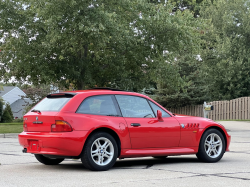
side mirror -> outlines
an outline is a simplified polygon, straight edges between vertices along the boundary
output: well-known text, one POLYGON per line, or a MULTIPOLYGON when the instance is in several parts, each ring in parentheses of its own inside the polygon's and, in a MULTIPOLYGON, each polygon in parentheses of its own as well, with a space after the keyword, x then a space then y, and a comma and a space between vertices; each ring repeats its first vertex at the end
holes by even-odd
POLYGON ((159 122, 163 122, 162 113, 160 110, 157 110, 157 117, 159 122))

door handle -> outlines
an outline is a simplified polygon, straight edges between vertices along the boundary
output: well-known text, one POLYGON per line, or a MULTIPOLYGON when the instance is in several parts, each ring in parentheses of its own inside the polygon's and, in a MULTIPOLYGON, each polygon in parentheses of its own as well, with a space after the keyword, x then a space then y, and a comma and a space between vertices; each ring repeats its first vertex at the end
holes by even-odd
POLYGON ((140 123, 131 123, 131 126, 137 127, 142 125, 138 124, 140 123))

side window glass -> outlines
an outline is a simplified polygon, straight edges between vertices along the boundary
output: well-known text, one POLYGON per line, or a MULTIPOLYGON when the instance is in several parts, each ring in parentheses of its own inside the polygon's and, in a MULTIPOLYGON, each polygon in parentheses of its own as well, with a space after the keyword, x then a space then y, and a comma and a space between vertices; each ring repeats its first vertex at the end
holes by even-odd
POLYGON ((162 117, 171 117, 168 113, 163 110, 158 106, 152 102, 150 100, 149 102, 151 106, 154 111, 154 112, 157 116, 157 110, 160 110, 162 113, 162 117))
POLYGON ((154 114, 146 99, 144 98, 133 96, 119 95, 115 95, 116 98, 120 107, 123 117, 127 117, 144 118, 151 118, 156 116, 154 114))
POLYGON ((111 116, 118 116, 118 114, 111 96, 109 95, 98 95, 100 96, 95 96, 89 97, 84 100, 79 107, 77 111, 77 113, 90 114, 98 115, 111 116))

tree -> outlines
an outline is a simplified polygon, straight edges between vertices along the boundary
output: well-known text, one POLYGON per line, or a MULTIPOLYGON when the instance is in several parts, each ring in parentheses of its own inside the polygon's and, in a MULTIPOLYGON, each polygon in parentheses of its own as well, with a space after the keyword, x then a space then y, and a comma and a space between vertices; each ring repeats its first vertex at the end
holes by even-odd
POLYGON ((4 103, 2 98, 0 96, 0 123, 2 118, 3 112, 3 107, 4 103))
POLYGON ((5 80, 13 76, 18 80, 27 80, 35 84, 59 83, 66 87, 72 82, 78 89, 84 89, 95 86, 105 86, 116 87, 128 90, 138 91, 158 79, 156 74, 162 65, 166 75, 171 73, 168 62, 175 67, 175 56, 195 56, 199 47, 199 34, 204 25, 202 19, 194 19, 193 14, 188 11, 171 13, 174 7, 168 3, 153 4, 149 1, 131 0, 122 1, 112 0, 108 1, 100 0, 93 1, 83 0, 76 1, 72 0, 49 1, 27 0, 14 0, 10 1, 1 1, 0 23, 1 37, 5 36, 1 48, 1 70, 5 80), (168 51, 167 55, 163 55, 163 51, 168 51))
POLYGON ((91 87, 95 85, 102 86, 110 84, 110 82, 130 87, 130 84, 136 84, 135 80, 142 80, 139 82, 144 82, 145 75, 142 70, 147 68, 141 66, 143 62, 141 58, 136 59, 133 53, 138 42, 134 37, 135 33, 130 23, 137 19, 139 12, 138 7, 134 6, 139 2, 132 3, 132 1, 85 1, 62 0, 64 1, 21 1, 1 2, 4 6, 6 11, 1 12, 2 34, 6 36, 4 44, 2 46, 2 54, 5 73, 9 70, 8 77, 13 75, 20 80, 27 79, 31 81, 35 84, 42 83, 59 82, 65 85, 67 82, 75 84, 77 89, 83 89, 87 86, 91 87), (11 17, 12 22, 6 22, 7 17, 11 17), (16 37, 11 34, 16 32, 16 37))
POLYGON ((164 74, 165 69, 161 69, 158 75, 159 80, 156 80, 157 85, 156 86, 157 89, 149 92, 154 99, 162 105, 167 108, 173 108, 191 105, 201 104, 205 101, 211 100, 211 96, 208 93, 209 86, 204 75, 203 66, 204 66, 203 62, 198 60, 193 57, 185 58, 181 58, 181 55, 176 61, 175 65, 169 65, 168 70, 170 70, 170 74, 164 74))
MULTIPOLYGON (((199 17, 195 18, 192 11, 188 9, 184 10, 179 10, 173 7, 173 13, 179 21, 183 19, 182 16, 188 17, 189 21, 185 18, 185 22, 189 27, 188 23, 192 20, 192 23, 196 23, 197 28, 193 34, 189 33, 190 38, 192 38, 195 40, 188 41, 191 43, 182 43, 186 40, 181 39, 177 41, 172 43, 173 47, 178 41, 184 45, 182 46, 178 45, 178 50, 170 50, 176 52, 172 53, 167 50, 165 54, 161 60, 160 57, 158 63, 160 68, 153 72, 156 74, 152 84, 153 89, 145 89, 144 92, 152 97, 161 104, 166 107, 177 107, 189 105, 200 104, 210 99, 208 92, 207 80, 204 76, 204 64, 199 57, 202 51, 203 36, 205 28, 209 28, 208 22, 201 19, 199 17), (164 58, 164 56, 168 56, 168 58, 164 58)), ((191 28, 185 27, 185 32, 191 28)), ((183 34, 177 33, 178 36, 183 34)), ((186 1, 187 4, 189 1, 186 1)), ((157 4, 158 2, 154 2, 157 4)))
POLYGON ((0 120, 4 123, 8 123, 13 121, 14 117, 12 112, 11 109, 10 105, 7 103, 3 112, 2 119, 0 120))
POLYGON ((25 92, 26 96, 26 98, 28 98, 32 100, 33 104, 33 105, 38 103, 39 102, 49 94, 58 91, 58 86, 55 91, 54 89, 53 91, 52 86, 48 85, 40 85, 36 86, 32 85, 24 85, 21 87, 24 92, 25 92))
POLYGON ((213 27, 207 31, 204 46, 205 50, 203 51, 202 58, 206 67, 207 76, 210 83, 209 88, 211 96, 215 100, 227 99, 227 100, 250 95, 250 50, 249 46, 250 36, 250 26, 249 22, 250 10, 249 11, 250 2, 243 0, 219 0, 212 3, 208 1, 203 8, 203 13, 201 14, 203 18, 210 19, 213 27))
POLYGON ((158 4, 159 3, 166 2, 170 3, 174 5, 173 10, 173 12, 176 12, 178 10, 183 11, 188 9, 189 10, 193 13, 194 17, 196 17, 196 18, 200 16, 200 8, 202 5, 203 0, 151 0, 150 2, 158 4))

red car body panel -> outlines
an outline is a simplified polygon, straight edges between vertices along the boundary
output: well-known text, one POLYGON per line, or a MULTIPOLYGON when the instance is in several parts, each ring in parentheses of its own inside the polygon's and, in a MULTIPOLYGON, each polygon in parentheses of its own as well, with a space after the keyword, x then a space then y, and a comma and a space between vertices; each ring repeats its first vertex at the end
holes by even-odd
POLYGON ((127 125, 129 129, 130 136, 132 149, 154 148, 178 147, 180 140, 180 125, 177 120, 173 117, 169 117, 167 118, 162 118, 165 120, 162 122, 160 122, 154 118, 126 118, 127 125), (134 127, 130 125, 132 123, 138 123, 142 126, 134 127))
POLYGON ((40 112, 42 113, 28 112, 24 117, 24 123, 27 127, 27 132, 23 132, 19 134, 19 144, 26 148, 28 153, 80 157, 85 142, 91 133, 99 129, 112 131, 119 138, 120 146, 119 158, 147 156, 182 155, 183 154, 194 154, 198 152, 199 143, 203 133, 209 128, 218 128, 224 135, 227 145, 226 150, 229 151, 229 146, 231 138, 223 126, 211 120, 197 117, 174 115, 169 112, 147 96, 141 94, 129 92, 101 90, 89 90, 85 91, 75 91, 76 95, 70 99, 59 112, 40 112), (76 113, 77 109, 84 99, 96 95, 129 95, 142 97, 151 101, 170 114, 171 117, 164 118, 162 123, 157 118, 132 118, 84 114, 76 113), (72 132, 51 132, 51 126, 56 120, 60 120, 65 121, 70 124, 73 130, 72 132), (135 127, 131 126, 131 123, 138 123, 142 126, 135 127), (38 116, 38 121, 42 121, 42 124, 33 124, 38 116))
POLYGON ((175 117, 180 123, 181 124, 185 125, 185 128, 182 128, 181 131, 181 140, 179 146, 182 147, 191 146, 195 146, 195 147, 199 146, 199 142, 202 135, 206 130, 212 127, 215 128, 219 129, 225 136, 225 140, 227 144, 226 151, 229 151, 229 147, 231 139, 231 137, 227 132, 224 126, 209 119, 200 117, 176 115, 175 117))
POLYGON ((169 155, 167 156, 176 155, 182 155, 193 154, 198 152, 198 147, 189 147, 191 148, 185 147, 175 147, 171 148, 164 148, 156 149, 158 148, 152 149, 154 148, 148 149, 123 149, 121 150, 121 154, 120 158, 137 157, 155 156, 164 156, 169 155))
POLYGON ((41 154, 59 155, 64 156, 76 156, 80 154, 87 136, 88 131, 73 131, 71 132, 58 133, 46 132, 22 132, 19 136, 19 143, 25 148, 27 148, 27 153, 41 154), (34 142, 37 142, 36 148, 34 150, 33 147, 34 142))

